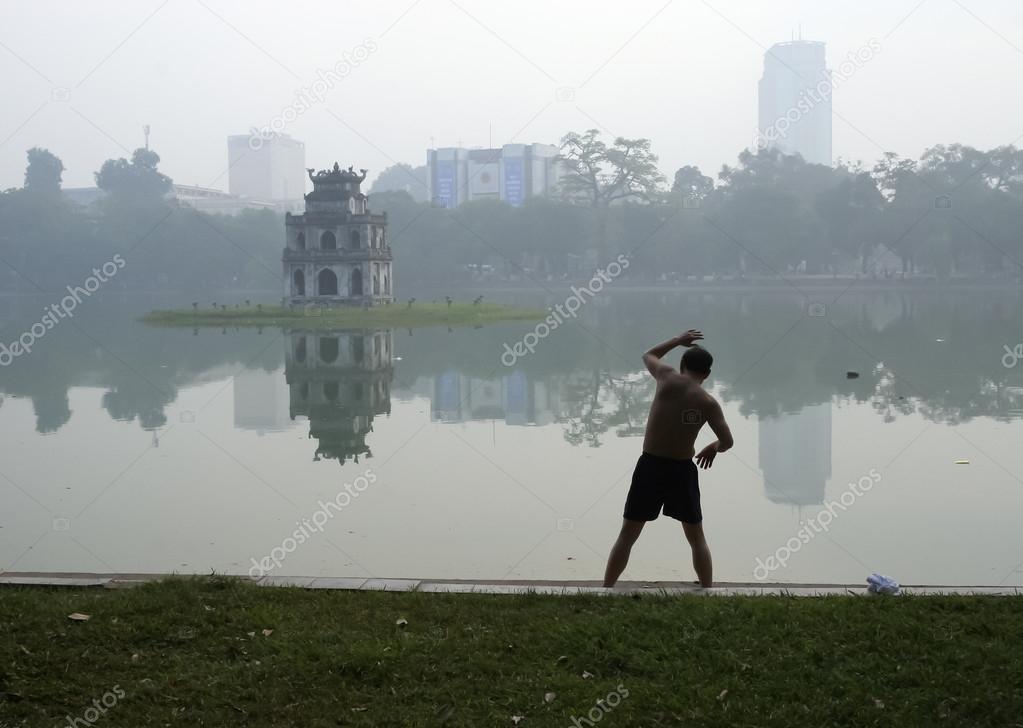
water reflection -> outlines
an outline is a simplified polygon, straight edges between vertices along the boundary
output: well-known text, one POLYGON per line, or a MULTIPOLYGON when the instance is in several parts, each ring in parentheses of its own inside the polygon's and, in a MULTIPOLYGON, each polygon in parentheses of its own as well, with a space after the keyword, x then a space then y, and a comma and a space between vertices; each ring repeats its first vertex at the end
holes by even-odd
POLYGON ((556 382, 531 381, 527 372, 516 370, 505 376, 486 378, 467 376, 455 370, 449 370, 437 376, 433 382, 431 402, 431 419, 436 422, 457 423, 472 420, 499 420, 510 426, 547 425, 560 418, 561 404, 556 382))
POLYGON ((271 432, 283 431, 291 427, 291 394, 285 378, 276 371, 267 371, 260 369, 246 369, 234 374, 232 384, 234 399, 234 427, 240 430, 252 430, 261 435, 271 432))
POLYGON ((760 417, 758 423, 758 444, 759 466, 763 474, 765 496, 772 502, 799 505, 823 504, 825 496, 825 487, 832 474, 832 403, 828 402, 807 407, 795 413, 771 417, 760 417))
MULTIPOLYGON (((327 442, 339 411, 365 418, 390 410, 387 399, 369 385, 394 384, 396 396, 429 396, 432 420, 451 423, 488 419, 515 426, 561 424, 566 443, 599 448, 608 438, 641 436, 652 391, 639 363, 639 353, 674 329, 680 310, 714 337, 708 343, 716 358, 711 385, 745 417, 782 417, 830 402, 868 403, 883 424, 914 415, 952 426, 979 416, 1008 422, 1023 413, 1023 367, 1007 368, 1002 364, 1003 348, 1020 340, 1018 294, 943 296, 904 293, 861 299, 848 295, 842 305, 829 306, 827 318, 807 317, 804 300, 767 295, 672 295, 607 298, 586 311, 585 328, 565 327, 510 370, 500 365, 502 344, 520 338, 527 326, 520 323, 473 329, 359 332, 216 330, 166 331, 134 322, 138 308, 96 305, 39 342, 35 352, 0 370, 0 394, 32 399, 36 432, 47 434, 62 430, 74 416, 68 390, 74 387, 100 388, 102 407, 109 417, 152 431, 169 427, 167 412, 183 389, 216 380, 232 381, 237 428, 269 433, 287 428, 295 417, 310 416, 327 442), (281 383, 272 380, 286 363, 287 417, 281 383), (353 388, 362 376, 366 389, 361 402, 353 388), (401 348, 401 362, 393 360, 395 340, 401 348), (858 370, 860 377, 846 380, 845 371, 858 370), (309 401, 302 401, 303 386, 311 389, 309 401)), ((16 337, 22 322, 10 301, 0 301, 5 341, 16 337)), ((369 420, 348 426, 369 430, 369 420)), ((27 322, 36 309, 24 304, 27 322)), ((336 441, 320 453, 335 452, 336 441)), ((343 447, 337 455, 355 456, 343 447)))
POLYGON ((308 437, 317 441, 313 460, 335 459, 341 465, 351 460, 358 464, 360 457, 371 458, 372 452, 366 438, 373 430, 373 417, 391 413, 391 383, 393 379, 393 333, 389 330, 361 331, 289 330, 286 334, 284 378, 288 387, 290 419, 307 418, 309 426, 308 437))
MULTIPOLYGON (((795 533, 792 509, 812 509, 837 497, 844 486, 878 465, 886 483, 844 515, 834 531, 804 550, 786 580, 859 581, 865 564, 878 564, 906 580, 936 583, 1021 583, 1010 573, 1023 556, 1012 514, 1020 513, 1018 418, 1023 415, 1023 366, 1003 366, 1004 347, 1020 341, 1018 294, 845 296, 824 318, 807 316, 803 299, 775 294, 609 295, 584 311, 583 326, 564 326, 510 369, 499 362, 504 343, 519 340, 531 324, 520 322, 471 329, 361 330, 168 330, 144 326, 134 319, 153 304, 94 305, 38 342, 37 350, 0 370, 0 460, 0 547, 22 570, 237 571, 266 550, 318 501, 371 466, 388 487, 375 488, 347 512, 330 539, 378 576, 503 577, 521 555, 531 553, 514 573, 525 578, 588 578, 602 570, 606 538, 618 525, 624 484, 638 451, 653 388, 639 353, 690 322, 702 325, 716 360, 710 383, 723 402, 738 445, 707 479, 707 513, 714 514, 724 579, 750 579, 751 554, 770 553, 795 533), (953 545, 978 534, 983 544, 965 554, 953 545), (53 523, 71 516, 73 530, 55 532, 53 523), (448 536, 417 541, 417 528, 448 536), (492 533, 494 521, 510 525, 492 533)), ((356 575, 359 569, 326 542, 294 556, 293 574, 356 575)), ((664 538, 643 577, 682 576, 675 531, 653 530, 664 538)), ((4 316, 0 297, 0 338, 11 342, 38 307, 25 305, 24 316, 4 316)))

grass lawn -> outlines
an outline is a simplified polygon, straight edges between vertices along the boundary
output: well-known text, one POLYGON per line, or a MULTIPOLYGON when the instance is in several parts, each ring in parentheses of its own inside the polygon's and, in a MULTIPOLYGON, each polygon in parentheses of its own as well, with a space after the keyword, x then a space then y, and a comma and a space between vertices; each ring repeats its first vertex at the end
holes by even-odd
POLYGON ((144 322, 156 325, 189 327, 260 326, 274 326, 310 328, 344 328, 450 326, 463 326, 515 320, 540 320, 546 315, 546 311, 539 309, 521 308, 491 303, 474 304, 463 302, 456 302, 449 305, 442 303, 415 303, 410 307, 405 303, 363 309, 358 307, 315 308, 267 306, 218 309, 203 309, 155 310, 142 317, 144 322))
POLYGON ((513 726, 568 726, 1013 726, 1023 724, 1023 601, 1012 597, 788 598, 762 597, 565 597, 323 591, 260 587, 234 580, 214 577, 173 579, 129 590, 0 587, 0 726, 56 726, 78 717, 78 726, 513 726), (92 615, 88 622, 68 619, 75 612, 92 615))

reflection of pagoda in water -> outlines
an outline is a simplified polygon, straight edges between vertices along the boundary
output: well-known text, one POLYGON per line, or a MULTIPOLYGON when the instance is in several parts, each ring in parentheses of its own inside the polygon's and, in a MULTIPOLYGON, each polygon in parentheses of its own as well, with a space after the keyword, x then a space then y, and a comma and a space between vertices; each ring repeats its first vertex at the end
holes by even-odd
POLYGON ((795 413, 789 413, 774 417, 761 417, 758 424, 759 440, 759 467, 763 473, 765 494, 771 502, 798 505, 820 504, 824 502, 826 481, 831 477, 832 413, 830 402, 806 407, 795 413))
POLYGON ((342 465, 350 458, 357 462, 360 456, 373 457, 365 438, 372 428, 375 415, 390 413, 390 387, 393 377, 392 360, 393 342, 390 330, 362 331, 293 330, 288 332, 285 359, 285 376, 290 396, 290 418, 305 416, 309 422, 309 437, 319 441, 314 460, 335 459, 342 465))

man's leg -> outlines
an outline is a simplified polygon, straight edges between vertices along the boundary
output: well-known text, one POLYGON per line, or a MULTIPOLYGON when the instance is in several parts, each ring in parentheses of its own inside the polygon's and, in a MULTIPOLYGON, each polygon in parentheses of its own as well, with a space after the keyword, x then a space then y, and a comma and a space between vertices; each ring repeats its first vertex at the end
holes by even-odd
POLYGON ((628 562, 632 547, 638 538, 646 522, 627 519, 623 519, 622 528, 609 556, 604 577, 604 587, 613 587, 624 570, 628 562))
POLYGON ((706 541, 701 523, 681 523, 686 537, 691 547, 693 565, 698 577, 701 586, 707 588, 711 587, 713 582, 712 575, 712 562, 710 550, 706 541))

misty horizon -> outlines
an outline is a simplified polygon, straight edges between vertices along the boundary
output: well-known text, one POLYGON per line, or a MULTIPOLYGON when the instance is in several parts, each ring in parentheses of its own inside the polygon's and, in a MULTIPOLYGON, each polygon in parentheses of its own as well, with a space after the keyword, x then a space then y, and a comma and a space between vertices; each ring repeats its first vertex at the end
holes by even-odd
POLYGON ((0 188, 22 183, 26 148, 48 147, 65 162, 64 186, 89 187, 105 159, 125 157, 144 144, 143 125, 151 126, 150 146, 162 156, 162 169, 177 183, 227 189, 227 137, 269 125, 330 70, 342 64, 347 72, 281 130, 306 144, 306 165, 319 168, 336 161, 370 169, 370 180, 396 162, 425 165, 427 148, 501 146, 508 143, 557 144, 566 133, 597 127, 608 137, 649 138, 664 173, 690 163, 713 177, 757 137, 757 87, 770 46, 798 38, 823 42, 831 73, 871 42, 878 51, 834 89, 834 160, 861 161, 869 167, 888 150, 913 160, 932 145, 959 143, 983 149, 1012 144, 1023 131, 1012 124, 1018 102, 1007 93, 1023 54, 1011 38, 1023 23, 1005 2, 911 1, 837 12, 806 2, 773 3, 769 8, 746 2, 643 3, 581 16, 573 7, 523 6, 500 8, 479 3, 423 0, 370 6, 309 3, 288 8, 199 0, 117 5, 7 4, 0 40, 0 62, 9 101, 0 130, 0 188), (977 114, 996 98, 1000 114, 977 114))

